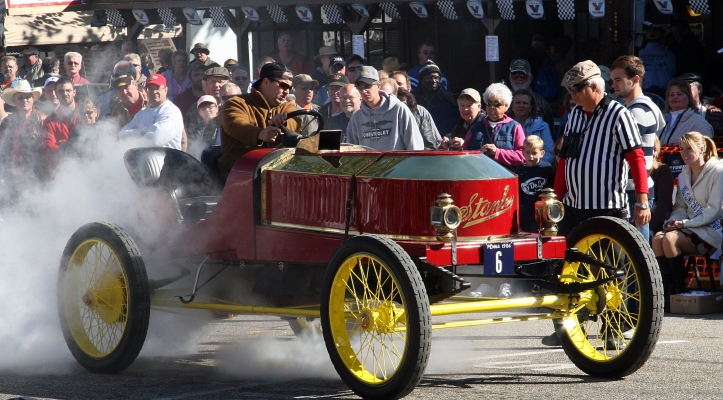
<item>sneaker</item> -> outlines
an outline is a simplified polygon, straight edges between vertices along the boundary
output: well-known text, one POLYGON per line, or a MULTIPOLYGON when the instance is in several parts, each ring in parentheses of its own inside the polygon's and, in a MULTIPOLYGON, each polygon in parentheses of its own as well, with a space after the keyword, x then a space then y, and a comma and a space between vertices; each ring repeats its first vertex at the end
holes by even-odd
POLYGON ((553 332, 553 333, 549 335, 542 338, 541 343, 542 345, 554 347, 561 346, 561 343, 557 334, 557 333, 553 332))

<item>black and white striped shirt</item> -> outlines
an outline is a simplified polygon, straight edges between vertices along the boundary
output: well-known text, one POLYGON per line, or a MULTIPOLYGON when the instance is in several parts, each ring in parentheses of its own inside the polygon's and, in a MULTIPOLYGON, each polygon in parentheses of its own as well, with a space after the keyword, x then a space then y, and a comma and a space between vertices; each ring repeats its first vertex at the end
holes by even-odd
POLYGON ((580 209, 617 209, 628 208, 626 190, 629 167, 624 157, 624 153, 641 147, 641 139, 636 122, 631 113, 621 104, 605 96, 589 117, 581 106, 576 106, 571 113, 563 134, 566 137, 577 134, 581 134, 581 148, 579 157, 565 159, 565 176, 568 192, 563 200, 564 204, 580 209))

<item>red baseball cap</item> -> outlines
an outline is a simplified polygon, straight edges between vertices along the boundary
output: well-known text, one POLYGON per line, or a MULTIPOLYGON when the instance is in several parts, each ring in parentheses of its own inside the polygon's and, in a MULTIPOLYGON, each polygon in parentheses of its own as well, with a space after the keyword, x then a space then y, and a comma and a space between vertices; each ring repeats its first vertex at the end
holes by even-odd
POLYGON ((167 86, 167 82, 164 76, 160 74, 152 74, 147 77, 146 81, 146 85, 167 86))

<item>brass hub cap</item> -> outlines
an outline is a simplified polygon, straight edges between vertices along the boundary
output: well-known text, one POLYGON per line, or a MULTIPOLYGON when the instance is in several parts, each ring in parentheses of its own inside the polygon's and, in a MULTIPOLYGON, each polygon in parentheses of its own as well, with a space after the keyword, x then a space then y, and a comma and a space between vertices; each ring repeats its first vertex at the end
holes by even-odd
POLYGON ((370 327, 371 323, 371 318, 366 310, 365 312, 360 313, 359 317, 357 318, 357 322, 361 328, 366 330, 370 327))
POLYGON ((87 293, 83 295, 82 300, 83 304, 87 306, 88 307, 92 307, 94 304, 94 299, 93 295, 89 292, 87 292, 87 293))

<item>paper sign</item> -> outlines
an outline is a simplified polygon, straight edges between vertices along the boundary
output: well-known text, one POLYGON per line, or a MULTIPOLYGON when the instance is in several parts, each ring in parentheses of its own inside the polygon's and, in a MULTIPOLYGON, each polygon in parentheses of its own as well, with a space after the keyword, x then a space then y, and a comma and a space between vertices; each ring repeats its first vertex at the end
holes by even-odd
POLYGON ((162 39, 151 39, 139 40, 139 47, 143 48, 144 46, 146 51, 141 51, 141 53, 146 53, 150 54, 153 64, 154 70, 158 70, 161 66, 160 60, 158 54, 161 49, 168 48, 174 51, 176 50, 175 46, 171 38, 164 38, 162 39))
POLYGON ((364 36, 362 35, 353 35, 352 37, 352 41, 353 49, 352 47, 353 54, 359 55, 363 58, 365 58, 365 51, 364 36))
POLYGON ((499 62, 499 36, 486 36, 486 61, 491 62, 499 62))

